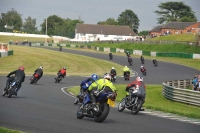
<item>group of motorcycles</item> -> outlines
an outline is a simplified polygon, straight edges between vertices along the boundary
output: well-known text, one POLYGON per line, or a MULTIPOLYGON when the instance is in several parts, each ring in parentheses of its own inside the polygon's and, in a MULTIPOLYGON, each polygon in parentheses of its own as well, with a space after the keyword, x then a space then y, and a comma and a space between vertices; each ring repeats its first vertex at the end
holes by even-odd
MULTIPOLYGON (((110 106, 113 107, 114 107, 117 93, 115 92, 109 92, 98 95, 95 96, 95 103, 91 103, 91 101, 90 96, 86 93, 88 92, 83 92, 79 94, 78 94, 76 98, 75 99, 74 104, 78 104, 79 102, 81 105, 79 107, 76 115, 78 119, 81 119, 85 117, 92 118, 93 118, 95 122, 103 122, 106 118, 108 115, 110 110, 110 106)), ((118 111, 121 112, 126 108, 136 115, 139 111, 144 111, 141 109, 144 102, 145 91, 144 89, 139 87, 140 88, 136 89, 132 87, 129 91, 129 96, 123 98, 120 102, 118 106, 118 111)))
MULTIPOLYGON (((10 97, 11 99, 12 95, 16 95, 16 91, 20 83, 20 82, 14 79, 13 81, 9 83, 9 88, 8 89, 4 89, 3 92, 2 96, 6 96, 7 95, 9 99, 10 97)), ((30 80, 30 84, 36 84, 39 78, 39 76, 36 72, 31 78, 30 80)), ((55 79, 55 83, 59 83, 63 78, 63 76, 59 73, 58 73, 56 78, 55 79)), ((9 77, 7 78, 11 78, 13 77, 9 77)))

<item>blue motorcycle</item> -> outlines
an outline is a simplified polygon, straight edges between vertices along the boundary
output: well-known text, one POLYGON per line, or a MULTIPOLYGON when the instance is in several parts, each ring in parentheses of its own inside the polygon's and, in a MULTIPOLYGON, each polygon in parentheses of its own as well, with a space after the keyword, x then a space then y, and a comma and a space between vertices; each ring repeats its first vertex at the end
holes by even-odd
POLYGON ((20 83, 20 81, 16 80, 12 80, 14 81, 10 82, 9 87, 8 89, 4 89, 2 97, 3 96, 8 95, 8 99, 9 98, 13 95, 16 95, 16 91, 20 83))
POLYGON ((100 94, 95 97, 95 103, 96 104, 92 103, 90 96, 87 94, 85 94, 83 103, 78 109, 77 113, 77 117, 78 119, 82 119, 84 117, 94 118, 94 121, 100 123, 104 121, 108 115, 110 110, 110 106, 114 108, 116 96, 116 92, 105 92, 107 93, 100 94))

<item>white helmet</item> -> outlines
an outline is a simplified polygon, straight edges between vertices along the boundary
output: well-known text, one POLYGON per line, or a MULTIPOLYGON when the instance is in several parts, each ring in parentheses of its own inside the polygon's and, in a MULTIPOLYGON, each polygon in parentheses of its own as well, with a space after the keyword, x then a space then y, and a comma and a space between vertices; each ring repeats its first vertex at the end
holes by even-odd
POLYGON ((111 77, 109 73, 105 73, 104 75, 104 79, 112 80, 111 79, 111 77))
POLYGON ((114 67, 111 68, 114 69, 114 67))
POLYGON ((143 77, 139 76, 135 79, 138 81, 142 81, 143 83, 143 77))
POLYGON ((154 60, 156 59, 154 58, 153 58, 154 60))
POLYGON ((140 67, 143 68, 143 66, 140 67))
POLYGON ((43 67, 41 66, 38 68, 43 69, 43 67))

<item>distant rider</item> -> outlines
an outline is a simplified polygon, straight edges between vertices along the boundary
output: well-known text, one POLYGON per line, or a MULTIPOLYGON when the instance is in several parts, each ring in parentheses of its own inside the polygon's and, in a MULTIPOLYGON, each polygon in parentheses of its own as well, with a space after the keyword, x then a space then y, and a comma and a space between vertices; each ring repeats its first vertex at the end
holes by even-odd
POLYGON ((7 80, 5 89, 9 89, 9 83, 12 82, 14 81, 12 80, 17 80, 15 81, 19 80, 19 85, 15 93, 16 97, 17 95, 17 93, 21 87, 22 82, 24 82, 25 78, 25 71, 24 73, 25 68, 22 66, 20 66, 19 69, 9 73, 7 76, 8 78, 8 80, 7 80), (12 75, 15 74, 15 76, 11 77, 10 76, 12 75))
POLYGON ((114 67, 113 66, 110 72, 110 74, 113 74, 114 76, 115 81, 116 79, 116 77, 117 73, 114 67))
MULTIPOLYGON (((64 67, 60 70, 59 70, 57 74, 60 74, 61 77, 62 75, 63 79, 66 75, 66 67, 64 67)), ((56 79, 56 78, 55 77, 55 79, 56 79)))
POLYGON ((128 62, 131 63, 132 62, 132 58, 129 56, 128 58, 128 62))
POLYGON ((144 63, 144 57, 141 55, 140 59, 142 63, 143 61, 144 63))
POLYGON ((127 72, 130 76, 130 70, 126 65, 123 69, 124 78, 127 72))
POLYGON ((130 56, 130 52, 128 51, 126 51, 127 58, 128 57, 130 56))
POLYGON ((156 64, 157 62, 157 61, 154 57, 153 59, 153 64, 156 64))
POLYGON ((92 103, 95 103, 95 97, 102 93, 109 92, 116 92, 116 88, 115 87, 111 81, 111 77, 110 74, 106 73, 103 78, 98 80, 90 85, 88 89, 88 94, 90 95, 92 103))
POLYGON ((109 56, 111 59, 113 56, 113 55, 110 51, 109 56))
POLYGON ((141 66, 140 71, 142 72, 146 71, 145 67, 143 66, 141 66))
POLYGON ((41 65, 40 67, 36 69, 31 79, 30 80, 34 77, 35 74, 39 74, 37 75, 39 76, 36 81, 37 84, 37 82, 43 75, 43 67, 41 65))

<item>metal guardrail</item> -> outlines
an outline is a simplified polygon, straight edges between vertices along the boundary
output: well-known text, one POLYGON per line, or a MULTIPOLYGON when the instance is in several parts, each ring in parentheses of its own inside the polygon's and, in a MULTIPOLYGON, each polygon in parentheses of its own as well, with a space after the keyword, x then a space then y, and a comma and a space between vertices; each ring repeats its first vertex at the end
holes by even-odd
POLYGON ((191 79, 186 79, 188 80, 182 80, 168 81, 163 83, 163 87, 162 92, 163 96, 167 98, 168 99, 179 102, 192 105, 199 106, 200 108, 200 92, 198 91, 190 90, 186 89, 182 89, 185 88, 190 85, 191 85, 191 79), (181 87, 183 88, 180 88, 181 87))

